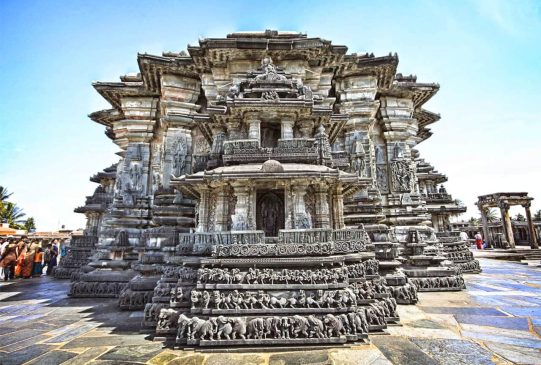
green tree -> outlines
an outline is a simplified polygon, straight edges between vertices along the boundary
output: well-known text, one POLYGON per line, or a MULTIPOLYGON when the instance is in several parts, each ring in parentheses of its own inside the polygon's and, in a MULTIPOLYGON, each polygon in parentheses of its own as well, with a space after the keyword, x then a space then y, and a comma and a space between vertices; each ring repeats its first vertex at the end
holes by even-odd
POLYGON ((493 222, 497 222, 495 221, 499 220, 496 210, 491 208, 487 208, 485 211, 485 214, 488 222, 492 223, 493 222))
POLYGON ((478 218, 471 217, 468 222, 469 222, 470 225, 479 225, 480 223, 480 219, 478 218))
POLYGON ((24 229, 28 232, 29 232, 36 229, 35 222, 34 218, 33 217, 29 217, 24 223, 24 229))
POLYGON ((519 213, 515 216, 514 220, 522 222, 526 221, 526 220, 525 216, 520 213, 519 213))
POLYGON ((0 186, 0 203, 3 203, 7 201, 7 199, 13 194, 8 192, 7 188, 0 186))
POLYGON ((541 210, 537 210, 537 211, 534 215, 532 219, 534 221, 541 221, 541 210))
POLYGON ((25 214, 22 210, 13 203, 5 201, 7 202, 2 202, 2 206, 0 212, 0 221, 9 223, 9 227, 16 229, 22 229, 23 227, 21 223, 23 222, 23 218, 25 214))

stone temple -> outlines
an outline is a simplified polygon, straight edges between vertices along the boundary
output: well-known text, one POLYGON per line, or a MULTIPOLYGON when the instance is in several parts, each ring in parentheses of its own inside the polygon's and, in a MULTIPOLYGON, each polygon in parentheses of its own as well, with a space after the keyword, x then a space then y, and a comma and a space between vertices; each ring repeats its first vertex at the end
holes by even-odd
POLYGON ((57 269, 57 277, 71 277, 71 297, 118 297, 120 309, 144 310, 143 329, 170 344, 184 346, 336 344, 363 341, 369 333, 383 331, 389 323, 399 322, 396 305, 417 303, 417 291, 447 291, 464 289, 462 271, 479 272, 479 265, 455 232, 447 232, 448 217, 465 209, 449 199, 432 210, 428 198, 442 181, 414 147, 431 136, 428 126, 440 117, 422 107, 440 89, 438 84, 417 82, 416 77, 397 73, 398 55, 348 54, 346 47, 296 32, 236 32, 224 38, 200 40, 199 46, 189 46, 187 52, 138 55, 139 74, 122 76, 119 82, 96 82, 93 87, 111 104, 111 108, 90 114, 90 119, 105 126, 105 133, 120 149, 118 163, 92 177, 99 186, 78 211, 88 216, 85 236, 71 243, 71 259, 57 269))

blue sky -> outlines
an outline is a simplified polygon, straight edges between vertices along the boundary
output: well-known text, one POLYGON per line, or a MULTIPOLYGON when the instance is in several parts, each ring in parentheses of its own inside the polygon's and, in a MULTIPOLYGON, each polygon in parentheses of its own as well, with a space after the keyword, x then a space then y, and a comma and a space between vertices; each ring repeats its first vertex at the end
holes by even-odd
POLYGON ((422 156, 449 176, 448 191, 468 205, 467 217, 478 214, 473 204, 478 195, 498 191, 527 191, 536 198, 533 209, 541 209, 541 123, 538 108, 541 104, 541 1, 466 0, 462 1, 187 1, 0 1, 0 183, 14 193, 13 198, 28 214, 35 217, 40 230, 56 229, 60 223, 72 228, 84 227, 83 216, 72 212, 95 187, 88 177, 115 162, 117 148, 103 134, 104 128, 86 118, 90 112, 110 107, 91 87, 91 81, 116 81, 120 75, 137 71, 136 52, 160 54, 164 51, 181 51, 202 37, 221 37, 233 31, 274 29, 300 31, 348 46, 350 52, 373 52, 376 56, 397 52, 400 58, 399 72, 418 75, 418 82, 440 82, 441 90, 425 107, 441 114, 443 119, 432 127, 434 135, 419 146, 422 156))

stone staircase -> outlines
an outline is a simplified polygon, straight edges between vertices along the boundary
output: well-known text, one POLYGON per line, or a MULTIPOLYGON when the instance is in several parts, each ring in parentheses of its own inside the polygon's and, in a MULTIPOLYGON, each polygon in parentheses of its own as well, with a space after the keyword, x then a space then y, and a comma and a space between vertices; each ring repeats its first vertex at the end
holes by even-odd
POLYGON ((541 267, 541 249, 531 249, 533 250, 528 250, 524 252, 523 253, 523 258, 520 262, 523 264, 530 266, 541 267))

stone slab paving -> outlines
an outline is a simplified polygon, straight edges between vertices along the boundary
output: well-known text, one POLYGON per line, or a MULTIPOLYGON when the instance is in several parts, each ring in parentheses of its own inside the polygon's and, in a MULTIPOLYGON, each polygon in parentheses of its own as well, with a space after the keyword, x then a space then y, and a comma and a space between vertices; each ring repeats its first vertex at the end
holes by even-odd
POLYGON ((67 281, 56 281, 46 277, 5 283, 0 282, 0 364, 61 364, 68 365, 91 364, 216 365, 252 364, 257 365, 298 365, 425 364, 429 365, 482 364, 541 364, 541 269, 509 262, 481 258, 483 273, 479 275, 465 275, 468 291, 443 293, 421 293, 418 306, 400 306, 401 325, 389 327, 386 335, 374 335, 370 344, 337 348, 298 350, 255 350, 240 352, 234 349, 200 352, 166 349, 159 343, 147 340, 146 335, 138 333, 142 314, 136 312, 118 311, 115 299, 71 299, 66 296, 67 281))

